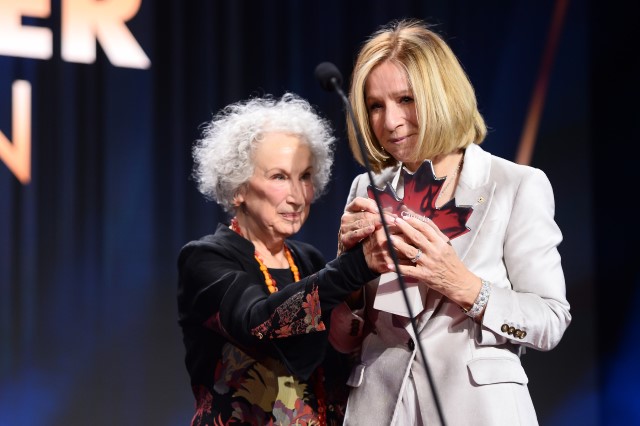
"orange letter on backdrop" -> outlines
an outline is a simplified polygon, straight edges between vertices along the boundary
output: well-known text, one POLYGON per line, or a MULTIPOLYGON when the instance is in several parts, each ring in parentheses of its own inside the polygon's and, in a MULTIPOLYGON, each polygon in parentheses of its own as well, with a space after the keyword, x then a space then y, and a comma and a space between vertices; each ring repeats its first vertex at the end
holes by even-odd
POLYGON ((70 62, 91 63, 95 61, 96 55, 96 41, 99 41, 109 60, 114 66, 144 69, 149 68, 151 62, 124 23, 129 20, 137 14, 142 0, 62 0, 62 45, 61 54, 63 59, 70 62))
POLYGON ((50 29, 46 28, 22 26, 22 16, 45 18, 50 16, 50 5, 49 0, 0 0, 0 55, 44 59, 50 59, 52 55, 52 33, 50 29))
POLYGON ((29 82, 22 80, 16 80, 12 86, 12 134, 13 144, 0 130, 0 158, 23 184, 29 183, 31 178, 31 86, 29 82))

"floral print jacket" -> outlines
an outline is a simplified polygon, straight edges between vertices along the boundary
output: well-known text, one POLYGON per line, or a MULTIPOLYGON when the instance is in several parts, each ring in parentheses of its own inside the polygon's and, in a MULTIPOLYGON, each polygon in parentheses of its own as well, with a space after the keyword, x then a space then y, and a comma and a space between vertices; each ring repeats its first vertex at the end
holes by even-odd
POLYGON ((309 244, 293 240, 286 241, 303 278, 295 284, 289 270, 271 270, 280 291, 270 295, 254 255, 254 245, 221 223, 214 234, 186 244, 179 254, 178 311, 186 352, 185 362, 196 401, 196 410, 191 425, 292 425, 341 424, 347 395, 346 378, 349 372, 349 361, 327 344, 330 311, 351 293, 376 276, 368 269, 360 245, 327 264, 319 251, 309 244))

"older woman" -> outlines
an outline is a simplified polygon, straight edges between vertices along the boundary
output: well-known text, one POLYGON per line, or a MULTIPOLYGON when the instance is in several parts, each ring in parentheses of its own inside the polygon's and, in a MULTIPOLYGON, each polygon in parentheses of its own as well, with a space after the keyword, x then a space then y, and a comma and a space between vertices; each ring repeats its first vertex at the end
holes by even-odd
MULTIPOLYGON (((194 146, 195 176, 199 189, 207 198, 217 201, 232 217, 230 224, 219 224, 214 234, 186 244, 179 254, 179 320, 186 349, 186 363, 196 401, 192 425, 261 424, 341 424, 346 398, 344 382, 335 383, 346 364, 327 345, 328 315, 348 294, 385 271, 389 261, 378 242, 369 238, 365 245, 348 242, 353 248, 329 263, 325 262, 320 252, 309 244, 288 239, 299 230, 308 217, 311 203, 321 195, 330 177, 334 138, 327 122, 318 116, 308 102, 288 92, 280 100, 267 96, 233 104, 223 109, 205 128, 202 137, 194 146)), ((361 235, 370 234, 379 223, 359 229, 361 235)))
MULTIPOLYGON (((459 62, 444 40, 419 20, 401 20, 383 27, 366 41, 357 56, 351 81, 350 98, 359 127, 363 130, 367 156, 376 172, 374 186, 397 194, 400 201, 383 197, 392 211, 408 213, 392 222, 392 228, 406 236, 394 240, 401 261, 398 272, 422 285, 420 308, 413 310, 416 328, 411 327, 405 312, 399 313, 403 298, 395 297, 396 306, 387 301, 394 292, 379 289, 389 281, 385 276, 366 285, 362 332, 357 340, 352 334, 332 337, 344 351, 358 350, 360 361, 353 371, 345 425, 432 425, 537 425, 536 413, 527 387, 528 379, 520 360, 526 349, 548 351, 558 345, 571 319, 558 247, 563 237, 554 219, 554 199, 551 184, 543 171, 496 157, 479 146, 487 134, 484 121, 478 110, 474 90, 459 62), (424 349, 426 363, 418 349, 424 349)), ((366 197, 371 189, 367 174, 354 179, 349 198, 366 197)), ((353 221, 343 217, 342 236, 360 232, 353 221)), ((349 136, 355 157, 363 162, 352 125, 349 136)), ((376 216, 372 199, 371 212, 352 213, 362 220, 376 216)), ((339 312, 352 315, 345 305, 333 311, 337 319, 339 312)))

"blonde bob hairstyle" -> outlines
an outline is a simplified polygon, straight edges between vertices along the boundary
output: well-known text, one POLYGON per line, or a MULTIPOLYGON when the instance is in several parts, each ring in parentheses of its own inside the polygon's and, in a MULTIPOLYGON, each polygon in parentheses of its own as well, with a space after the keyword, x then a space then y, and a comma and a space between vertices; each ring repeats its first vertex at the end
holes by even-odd
MULTIPOLYGON (((362 131, 369 161, 373 170, 378 173, 384 168, 396 165, 397 161, 382 148, 371 129, 366 101, 365 84, 372 70, 378 65, 386 61, 392 61, 405 70, 413 94, 419 127, 419 135, 414 161, 433 158, 468 146, 472 143, 481 144, 487 134, 486 126, 478 109, 474 90, 469 79, 454 53, 439 35, 432 31, 420 20, 408 19, 392 22, 382 27, 369 37, 358 53, 352 75, 349 97, 358 126, 362 131)), ((362 165, 366 164, 361 154, 353 124, 347 118, 347 128, 350 148, 356 160, 362 165)))

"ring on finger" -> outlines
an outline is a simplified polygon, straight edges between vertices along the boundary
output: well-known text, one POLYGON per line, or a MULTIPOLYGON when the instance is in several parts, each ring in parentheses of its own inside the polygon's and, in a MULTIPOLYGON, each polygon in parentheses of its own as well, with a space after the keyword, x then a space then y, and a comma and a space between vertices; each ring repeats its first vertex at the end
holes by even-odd
POLYGON ((412 263, 417 263, 422 254, 422 250, 418 248, 417 254, 411 260, 412 263))

